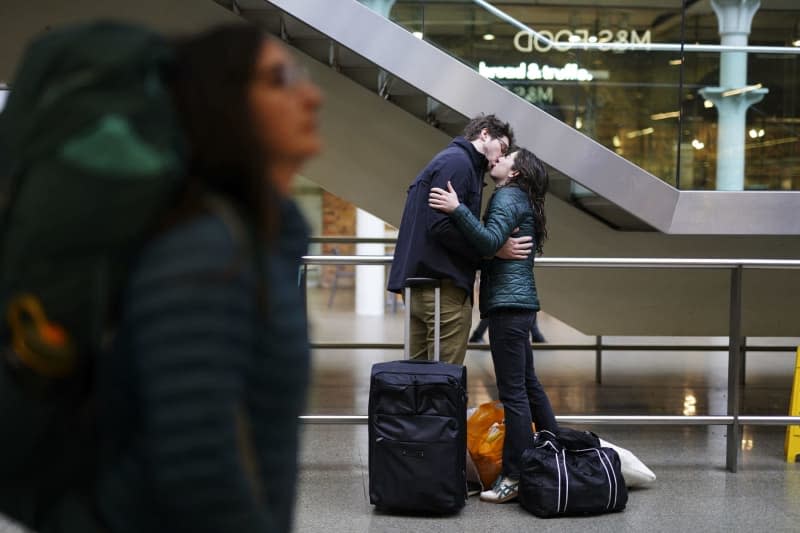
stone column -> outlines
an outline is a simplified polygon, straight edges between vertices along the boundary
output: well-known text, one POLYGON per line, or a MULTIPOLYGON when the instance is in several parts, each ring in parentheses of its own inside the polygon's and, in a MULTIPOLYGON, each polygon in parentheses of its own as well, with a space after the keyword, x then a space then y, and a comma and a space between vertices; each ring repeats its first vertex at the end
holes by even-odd
MULTIPOLYGON (((717 190, 743 190, 744 186, 746 111, 751 105, 760 101, 769 90, 762 88, 731 94, 726 94, 731 90, 744 89, 747 85, 747 52, 721 52, 720 57, 720 87, 705 87, 699 91, 702 96, 714 103, 718 114, 717 141, 717 165, 716 186, 717 190)), ((747 46, 751 26, 752 18, 760 6, 760 0, 710 0, 719 22, 720 44, 731 46, 747 46)))
MULTIPOLYGON (((356 269, 355 282, 355 311, 357 315, 367 315, 376 316, 384 314, 386 289, 385 284, 385 265, 357 265, 356 269)), ((385 222, 362 209, 357 209, 356 216, 356 237, 384 237, 385 222)), ((358 243, 356 247, 356 255, 385 255, 385 244, 358 243)))

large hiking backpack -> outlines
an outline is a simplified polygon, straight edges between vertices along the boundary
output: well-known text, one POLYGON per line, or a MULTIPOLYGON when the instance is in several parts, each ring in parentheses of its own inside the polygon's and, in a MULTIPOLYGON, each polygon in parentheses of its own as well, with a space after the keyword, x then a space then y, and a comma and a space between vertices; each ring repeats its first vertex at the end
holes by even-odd
POLYGON ((100 22, 49 32, 30 44, 17 71, 4 111, 0 115, 0 198, 2 202, 0 240, 0 420, 4 436, 0 443, 0 511, 40 530, 68 494, 91 482, 94 436, 91 404, 92 367, 108 332, 110 309, 124 278, 126 262, 176 194, 183 175, 182 138, 163 77, 173 55, 164 38, 144 29, 124 24, 100 22))

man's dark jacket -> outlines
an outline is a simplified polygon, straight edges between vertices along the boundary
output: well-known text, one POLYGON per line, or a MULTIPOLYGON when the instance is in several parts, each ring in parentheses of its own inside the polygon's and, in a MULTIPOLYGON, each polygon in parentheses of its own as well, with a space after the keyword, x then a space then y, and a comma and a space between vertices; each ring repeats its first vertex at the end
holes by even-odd
POLYGON ((439 187, 446 190, 449 180, 461 201, 477 218, 480 212, 484 175, 487 165, 487 159, 475 149, 471 142, 462 137, 457 137, 424 168, 409 188, 401 223, 387 289, 393 292, 402 292, 405 279, 411 277, 427 277, 452 280, 456 286, 463 288, 471 295, 476 271, 480 261, 478 251, 470 245, 447 214, 428 207, 428 197, 431 187, 439 187))

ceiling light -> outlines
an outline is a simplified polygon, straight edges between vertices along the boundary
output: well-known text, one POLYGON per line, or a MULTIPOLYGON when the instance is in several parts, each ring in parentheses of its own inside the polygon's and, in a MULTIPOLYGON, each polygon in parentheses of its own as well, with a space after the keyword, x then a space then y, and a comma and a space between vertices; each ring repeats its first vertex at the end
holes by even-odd
POLYGON ((674 111, 672 112, 667 112, 654 114, 650 116, 651 120, 657 121, 666 119, 671 118, 680 118, 680 111, 674 111))
POLYGON ((752 91, 762 88, 762 83, 757 84, 743 87, 737 89, 733 89, 726 91, 721 94, 722 97, 727 97, 736 95, 741 94, 752 91))
POLYGON ((704 104, 704 108, 713 108, 714 105, 712 101, 710 100, 705 100, 703 106, 704 104))
POLYGON ((577 117, 576 120, 575 125, 576 129, 581 129, 583 124, 581 117, 577 117))
POLYGON ((669 65, 673 66, 677 66, 682 64, 682 59, 674 59, 669 61, 669 65))
POLYGON ((621 145, 621 141, 619 137, 620 136, 614 135, 612 138, 612 143, 614 147, 619 148, 621 145))
POLYGON ((632 131, 625 134, 626 138, 631 139, 642 136, 647 135, 654 133, 654 128, 649 127, 641 130, 632 131))
POLYGON ((758 136, 758 132, 754 129, 750 129, 748 133, 749 137, 753 139, 754 139, 758 136))
POLYGON ((758 132, 758 136, 759 138, 764 136, 765 134, 765 130, 763 129, 759 129, 758 132))
POLYGON ((483 35, 483 39, 487 41, 490 41, 495 40, 495 35, 494 35, 490 33, 487 33, 483 35))
POLYGON ((800 39, 798 39, 794 41, 793 40, 792 45, 796 47, 800 47, 800 39))
POLYGON ((423 39, 423 33, 419 31, 415 31, 417 32, 412 32, 412 35, 417 38, 419 39, 423 39))
POLYGON ((691 144, 696 150, 700 150, 704 148, 704 143, 697 139, 693 139, 692 143, 691 144))

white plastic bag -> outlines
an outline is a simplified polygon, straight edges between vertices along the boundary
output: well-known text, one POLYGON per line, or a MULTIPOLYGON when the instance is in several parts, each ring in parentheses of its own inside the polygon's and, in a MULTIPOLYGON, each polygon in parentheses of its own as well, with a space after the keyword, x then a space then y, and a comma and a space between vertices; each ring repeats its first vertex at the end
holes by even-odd
POLYGON ((600 438, 600 443, 602 447, 608 447, 614 449, 619 456, 621 464, 621 471, 628 487, 632 487, 644 485, 652 482, 656 479, 656 475, 634 454, 630 451, 600 438))

